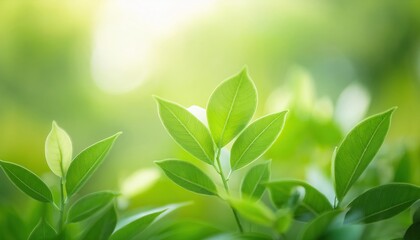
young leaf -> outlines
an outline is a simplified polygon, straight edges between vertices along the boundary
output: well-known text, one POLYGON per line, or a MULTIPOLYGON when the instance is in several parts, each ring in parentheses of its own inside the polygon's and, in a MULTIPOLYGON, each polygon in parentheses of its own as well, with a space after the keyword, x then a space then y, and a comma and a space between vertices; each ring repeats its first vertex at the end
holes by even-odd
POLYGON ((200 194, 213 195, 217 195, 217 190, 215 185, 211 179, 204 172, 194 165, 187 162, 174 159, 167 159, 169 160, 154 161, 165 173, 171 180, 180 186, 186 189, 200 194))
POLYGON ((207 117, 211 133, 215 142, 220 149, 228 143, 246 127, 255 112, 257 104, 257 92, 255 87, 247 72, 245 67, 240 73, 226 80, 219 85, 212 94, 207 105, 207 117))
POLYGON ((349 205, 350 209, 345 216, 345 223, 356 223, 360 222, 369 223, 386 219, 394 216, 408 208, 415 202, 420 199, 420 187, 414 185, 403 183, 392 183, 370 189, 353 200, 349 205))
POLYGON ((118 133, 114 135, 98 142, 92 145, 84 150, 74 159, 70 165, 66 178, 66 187, 68 195, 70 196, 74 194, 82 187, 95 171, 103 161, 105 157, 110 150, 114 142, 121 133, 118 133))
POLYGON ((245 197, 256 200, 259 200, 263 194, 265 190, 265 186, 261 184, 268 181, 270 177, 270 162, 260 164, 256 165, 249 170, 246 174, 242 182, 241 187, 241 193, 243 197, 245 197))
POLYGON ((93 240, 91 239, 100 240, 108 240, 110 236, 114 230, 117 223, 117 216, 116 211, 114 206, 110 206, 104 213, 103 215, 98 218, 94 224, 89 227, 91 228, 89 228, 81 239, 84 240, 93 240))
POLYGON ((18 188, 29 196, 39 201, 44 202, 53 202, 52 193, 48 187, 39 177, 29 170, 23 167, 13 163, 0 160, 0 165, 8 177, 14 184, 18 188))
POLYGON ((337 150, 334 162, 334 169, 335 187, 337 198, 340 202, 354 183, 360 176, 375 156, 383 142, 389 128, 392 114, 396 108, 393 108, 385 112, 373 116, 366 119, 353 128, 345 138, 337 150))
POLYGON ((290 198, 292 197, 293 191, 296 187, 303 187, 305 190, 305 194, 303 200, 301 200, 295 212, 295 218, 301 220, 306 221, 311 219, 318 215, 328 211, 332 210, 332 206, 325 196, 316 189, 307 183, 302 181, 296 180, 283 180, 267 183, 266 185, 270 192, 272 201, 276 206, 277 208, 281 208, 286 207, 290 198))
POLYGON ((69 210, 67 217, 67 221, 71 223, 72 222, 77 222, 85 219, 89 217, 111 203, 117 195, 116 193, 107 191, 99 192, 89 194, 81 198, 72 205, 69 210))
POLYGON ((304 240, 313 240, 322 239, 322 235, 326 232, 328 228, 333 221, 342 211, 340 210, 335 210, 324 213, 313 220, 306 226, 299 239, 304 240))
POLYGON ((131 221, 129 223, 125 224, 116 230, 111 236, 110 240, 118 240, 122 239, 127 240, 133 239, 143 231, 155 221, 160 215, 166 211, 166 209, 161 209, 157 211, 153 211, 146 214, 143 213, 133 217, 131 221))
POLYGON ((230 163, 231 163, 232 170, 236 170, 246 166, 266 152, 279 136, 284 124, 287 113, 287 110, 282 112, 268 115, 259 119, 254 122, 243 131, 236 140, 232 146, 230 163))
POLYGON ((56 231, 55 231, 51 225, 46 222, 44 218, 42 218, 29 235, 28 240, 51 240, 56 239, 57 235, 56 231))
POLYGON ((59 177, 63 177, 66 173, 71 162, 72 158, 72 143, 70 138, 66 132, 56 124, 55 120, 52 124, 52 128, 46 139, 45 146, 45 155, 47 163, 52 172, 59 177))
POLYGON ((274 222, 276 219, 276 217, 272 211, 260 202, 251 201, 246 199, 228 199, 228 200, 231 204, 241 215, 242 216, 255 223, 270 227, 273 226, 274 222))
POLYGON ((160 118, 167 131, 178 144, 197 158, 213 166, 214 158, 214 146, 213 141, 209 132, 202 122, 201 122, 191 113, 183 107, 172 102, 156 97, 158 105, 160 118))

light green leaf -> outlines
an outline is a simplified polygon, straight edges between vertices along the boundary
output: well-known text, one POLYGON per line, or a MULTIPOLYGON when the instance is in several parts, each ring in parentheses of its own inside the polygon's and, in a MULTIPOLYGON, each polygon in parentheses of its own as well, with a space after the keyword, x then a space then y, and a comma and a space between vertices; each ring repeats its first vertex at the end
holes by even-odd
POLYGON ((59 177, 64 177, 70 165, 72 158, 72 143, 70 138, 68 134, 61 128, 57 125, 55 121, 52 124, 52 128, 46 139, 45 146, 45 155, 47 163, 52 172, 59 177))
POLYGON ((334 162, 334 169, 335 187, 337 198, 340 202, 354 183, 360 176, 372 160, 378 151, 384 140, 389 128, 392 114, 396 108, 393 108, 387 111, 370 117, 366 119, 353 128, 345 138, 337 150, 334 162))
POLYGON ((68 222, 77 222, 85 219, 89 217, 111 203, 117 195, 116 193, 107 191, 99 192, 89 194, 81 198, 73 204, 70 208, 68 212, 67 219, 68 222))
POLYGON ((191 113, 183 107, 175 103, 156 97, 158 104, 160 119, 168 132, 177 143, 187 151, 197 158, 211 165, 214 163, 214 146, 213 141, 209 132, 202 122, 201 122, 191 113))
POLYGON ((241 187, 241 193, 243 197, 245 197, 256 200, 259 200, 263 194, 265 190, 265 186, 261 184, 268 181, 270 177, 270 163, 272 162, 267 162, 260 164, 256 165, 249 170, 246 174, 242 182, 241 187))
POLYGON ((252 81, 249 76, 246 67, 241 72, 222 82, 215 90, 210 97, 207 107, 207 116, 209 127, 215 142, 220 149, 228 143, 246 127, 255 112, 257 104, 257 91, 252 81))
POLYGON ((303 187, 305 190, 305 194, 303 200, 299 201, 299 205, 295 211, 295 218, 301 220, 306 221, 311 219, 318 215, 328 211, 332 210, 332 206, 325 196, 316 189, 307 183, 299 180, 281 180, 283 181, 278 181, 267 183, 266 186, 269 189, 273 203, 275 204, 277 208, 284 208, 288 204, 289 200, 292 196, 296 187, 303 187))
POLYGON ((116 229, 116 230, 112 235, 110 239, 111 240, 128 240, 133 239, 142 232, 154 222, 160 215, 166 211, 166 209, 160 209, 158 210, 149 212, 145 214, 146 213, 141 213, 131 218, 131 220, 126 224, 116 229))
POLYGON ((274 222, 276 219, 276 217, 272 211, 267 207, 260 202, 257 202, 246 199, 236 199, 230 198, 228 200, 234 209, 235 208, 240 214, 240 215, 249 220, 255 223, 270 227, 273 226, 274 222))
POLYGON ((190 163, 183 161, 175 159, 167 159, 169 160, 154 161, 165 173, 171 180, 180 186, 186 189, 200 194, 213 195, 217 195, 217 189, 215 185, 211 179, 204 172, 194 165, 190 163))
POLYGON ((230 162, 231 164, 232 170, 236 170, 246 166, 258 158, 268 150, 278 137, 284 125, 285 119, 287 114, 287 110, 282 112, 268 115, 259 119, 254 122, 243 131, 236 140, 232 146, 230 162))
POLYGON ((48 202, 52 203, 53 201, 52 193, 48 187, 39 177, 29 170, 19 165, 13 163, 0 160, 0 165, 8 177, 14 184, 18 188, 29 196, 39 201, 44 202, 48 202))
POLYGON ((304 240, 313 240, 322 239, 322 237, 326 232, 333 221, 342 211, 340 210, 334 210, 324 213, 317 217, 309 223, 308 224, 302 232, 302 233, 299 239, 304 240))
POLYGON ((274 223, 274 230, 275 228, 277 232, 282 233, 286 232, 290 227, 293 221, 293 211, 289 209, 285 208, 287 209, 280 209, 275 213, 276 217, 276 219, 274 223))
POLYGON ((81 152, 72 162, 68 170, 66 178, 66 187, 68 195, 70 196, 76 193, 86 182, 92 175, 103 161, 105 157, 110 150, 117 137, 122 133, 118 133, 114 135, 98 142, 92 145, 81 152))
POLYGON ((386 219, 394 216, 408 208, 415 202, 420 199, 420 187, 414 185, 403 183, 392 183, 372 188, 354 199, 349 205, 350 209, 347 213, 345 219, 345 223, 356 223, 360 222, 369 223, 386 219))
POLYGON ((84 240, 108 240, 115 228, 117 223, 117 214, 114 206, 112 205, 95 221, 89 228, 81 239, 84 240))
POLYGON ((56 239, 57 235, 56 231, 55 231, 51 225, 46 222, 44 218, 42 218, 29 235, 28 240, 51 240, 56 239))

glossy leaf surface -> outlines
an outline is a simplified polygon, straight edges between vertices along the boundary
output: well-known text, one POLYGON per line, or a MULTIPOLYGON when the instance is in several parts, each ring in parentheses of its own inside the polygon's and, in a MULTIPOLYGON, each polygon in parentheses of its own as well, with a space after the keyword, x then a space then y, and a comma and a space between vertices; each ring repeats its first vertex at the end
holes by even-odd
POLYGON ((66 178, 66 187, 68 195, 70 196, 76 193, 82 187, 98 168, 110 150, 117 137, 122 133, 118 133, 114 135, 98 142, 94 144, 82 151, 79 155, 75 157, 70 166, 66 178))
POLYGON ((178 160, 174 159, 167 159, 169 160, 154 161, 165 173, 171 180, 180 186, 186 189, 200 194, 211 195, 217 195, 217 191, 216 186, 210 178, 204 172, 194 165, 185 161, 178 160))
POLYGON ((345 138, 337 150, 334 161, 334 174, 336 195, 338 200, 341 201, 354 183, 361 175, 377 153, 384 140, 389 128, 391 120, 391 116, 395 109, 395 107, 385 112, 370 117, 366 119, 353 128, 345 138))
POLYGON ((191 113, 183 107, 175 103, 156 97, 158 104, 160 119, 168 132, 177 143, 187 151, 197 158, 211 165, 214 163, 214 145, 210 133, 203 123, 199 120, 191 113))
POLYGON ((14 184, 18 188, 29 196, 39 201, 44 202, 53 202, 52 193, 48 187, 39 177, 29 170, 19 165, 13 163, 0 160, 0 165, 8 177, 14 184))
POLYGON ((219 85, 212 94, 207 106, 207 117, 211 133, 217 146, 220 148, 224 146, 228 143, 244 129, 251 119, 256 109, 257 103, 257 92, 255 87, 247 72, 246 67, 239 73, 226 80, 219 85))
POLYGON ((257 120, 247 127, 239 136, 235 141, 232 147, 230 163, 233 170, 236 170, 246 166, 264 154, 279 136, 284 125, 285 119, 288 111, 278 113, 268 115, 257 120))

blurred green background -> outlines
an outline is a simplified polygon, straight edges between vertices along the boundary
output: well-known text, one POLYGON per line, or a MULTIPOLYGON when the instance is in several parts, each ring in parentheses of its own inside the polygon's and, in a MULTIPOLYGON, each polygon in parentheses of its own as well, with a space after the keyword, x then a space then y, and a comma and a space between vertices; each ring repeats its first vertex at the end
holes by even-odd
MULTIPOLYGON (((398 106, 386 142, 365 177, 360 180, 353 192, 361 192, 372 186, 395 180, 420 184, 420 2, 384 0, 366 1, 309 1, 301 0, 263 1, 181 0, 177 1, 107 0, 100 1, 2 0, 0 4, 0 159, 20 163, 52 183, 44 155, 44 142, 54 120, 69 133, 73 141, 75 154, 89 145, 118 131, 124 132, 103 164, 84 190, 123 189, 129 209, 193 200, 194 204, 177 212, 179 218, 208 221, 225 230, 236 229, 229 210, 220 200, 195 195, 173 184, 153 165, 153 160, 175 157, 198 162, 179 147, 166 132, 160 122, 152 95, 158 95, 186 106, 197 105, 204 108, 213 89, 224 79, 238 72, 246 64, 258 90, 259 102, 256 117, 278 110, 290 109, 291 113, 281 137, 264 158, 273 160, 273 178, 296 178, 309 180, 332 199, 332 186, 328 184, 332 151, 351 127, 366 116, 398 106)), ((2 171, 0 177, 0 205, 23 214, 35 204, 12 186, 2 171)), ((233 179, 232 188, 238 189, 239 172, 233 179)), ((5 223, 5 211, 0 210, 0 223, 5 223)))

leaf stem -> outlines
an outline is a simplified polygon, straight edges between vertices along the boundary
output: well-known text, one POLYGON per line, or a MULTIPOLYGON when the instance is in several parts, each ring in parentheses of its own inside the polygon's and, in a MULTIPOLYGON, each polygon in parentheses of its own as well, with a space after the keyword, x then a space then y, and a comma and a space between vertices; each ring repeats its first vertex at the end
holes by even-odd
POLYGON ((64 182, 62 178, 61 177, 60 186, 60 200, 59 217, 58 232, 61 233, 63 229, 64 225, 64 214, 66 202, 64 191, 64 182))
MULTIPOLYGON (((227 180, 224 175, 223 170, 220 159, 221 150, 222 149, 218 147, 216 157, 216 159, 217 169, 215 165, 216 170, 219 169, 219 171, 217 171, 221 177, 221 179, 222 181, 227 194, 229 195, 230 193, 228 182, 228 178, 227 180)), ((237 212, 229 203, 230 208, 231 208, 236 222, 240 233, 243 233, 243 228, 239 219, 239 217, 237 212)), ((230 177, 230 172, 229 175, 230 177)))

